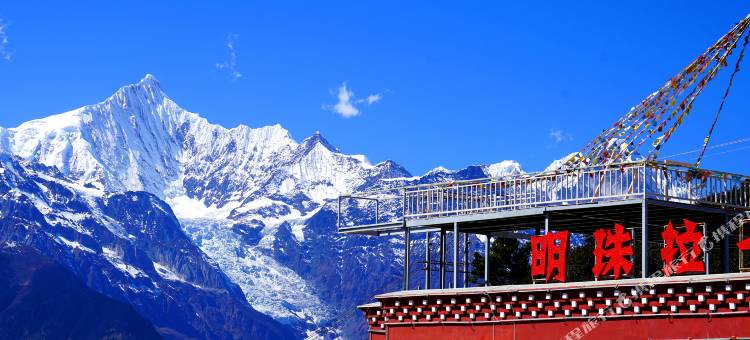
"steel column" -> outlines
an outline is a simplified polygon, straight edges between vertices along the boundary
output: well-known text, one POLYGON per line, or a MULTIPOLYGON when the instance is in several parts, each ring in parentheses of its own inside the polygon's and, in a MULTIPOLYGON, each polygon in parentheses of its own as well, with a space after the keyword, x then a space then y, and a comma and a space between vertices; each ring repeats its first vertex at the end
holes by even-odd
POLYGON ((469 237, 468 233, 464 233, 463 235, 464 241, 464 247, 463 251, 464 255, 463 268, 464 275, 463 276, 463 283, 464 287, 468 287, 469 285, 468 281, 469 281, 468 263, 469 261, 469 237))
POLYGON ((459 240, 458 222, 454 222, 453 243, 453 283, 452 288, 458 288, 458 283, 459 261, 459 245, 458 238, 459 240))
MULTIPOLYGON (((725 234, 722 240, 722 273, 729 273, 730 271, 729 265, 730 259, 730 249, 729 234, 725 234)), ((727 214, 724 214, 724 224, 722 228, 728 228, 728 223, 729 219, 727 214)))
POLYGON ((426 232, 425 235, 425 289, 431 289, 431 265, 430 260, 431 262, 430 245, 430 232, 426 232))
POLYGON ((642 216, 641 245, 641 262, 642 278, 646 278, 649 276, 648 269, 648 208, 646 200, 644 196, 642 203, 642 216))
POLYGON ((484 278, 485 286, 489 286, 489 272, 490 250, 490 246, 491 240, 490 235, 487 235, 485 242, 485 251, 484 272, 484 278))
POLYGON ((548 235, 549 233, 549 214, 545 212, 544 216, 545 222, 545 235, 548 235))
MULTIPOLYGON (((704 257, 704 261, 705 273, 706 275, 710 274, 710 250, 706 248, 703 255, 704 257)), ((708 224, 707 221, 704 225, 704 227, 703 231, 704 237, 708 237, 710 233, 708 224)))
POLYGON ((446 241, 446 230, 441 228, 440 233, 440 239, 439 258, 440 256, 439 263, 439 267, 440 265, 439 272, 440 281, 439 288, 441 289, 445 289, 445 284, 446 276, 445 278, 446 270, 446 255, 445 251, 446 241))
POLYGON ((404 290, 409 290, 409 283, 410 261, 410 246, 411 238, 410 229, 406 226, 406 222, 404 221, 405 242, 404 263, 404 290))

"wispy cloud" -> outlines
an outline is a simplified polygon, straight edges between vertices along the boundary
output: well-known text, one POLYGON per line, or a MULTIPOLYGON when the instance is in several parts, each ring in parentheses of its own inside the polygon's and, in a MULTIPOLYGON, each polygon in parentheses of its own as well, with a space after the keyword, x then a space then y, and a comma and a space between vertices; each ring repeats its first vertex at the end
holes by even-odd
POLYGON ((332 93, 337 97, 338 101, 335 105, 323 105, 323 109, 332 111, 346 118, 357 116, 361 113, 359 106, 363 105, 372 105, 379 102, 384 97, 382 93, 371 94, 364 98, 356 98, 354 92, 348 89, 345 82, 338 88, 337 93, 332 93))
POLYGON ((572 140, 572 136, 562 130, 553 128, 549 130, 549 138, 556 144, 562 143, 563 142, 572 140))
POLYGON ((6 61, 11 61, 12 57, 12 52, 8 51, 9 39, 7 33, 7 29, 8 25, 1 17, 0 19, 0 58, 6 61))
POLYGON ((216 68, 220 70, 226 70, 229 74, 230 78, 235 81, 242 77, 242 75, 237 69, 237 55, 235 49, 235 42, 238 36, 235 34, 229 34, 227 38, 226 46, 229 51, 229 56, 228 60, 222 63, 217 63, 216 68))

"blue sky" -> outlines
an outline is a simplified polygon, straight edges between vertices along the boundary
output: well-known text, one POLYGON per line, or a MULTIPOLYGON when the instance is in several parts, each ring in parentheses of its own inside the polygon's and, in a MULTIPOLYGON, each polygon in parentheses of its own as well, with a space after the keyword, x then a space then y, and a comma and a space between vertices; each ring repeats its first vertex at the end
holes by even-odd
MULTIPOLYGON (((168 94, 181 106, 225 126, 282 124, 298 141, 318 131, 344 152, 365 154, 373 163, 391 158, 417 175, 438 165, 453 168, 514 158, 530 171, 543 169, 550 161, 577 150, 636 103, 663 84, 750 11, 750 1, 681 1, 654 3, 650 1, 530 3, 512 2, 430 2, 377 1, 207 2, 161 1, 51 2, 3 1, 0 5, 1 26, 0 73, 0 126, 11 127, 26 121, 100 101, 122 85, 138 81, 145 73, 155 74, 168 94), (353 97, 337 107, 339 91, 344 84, 353 97), (344 118, 336 110, 352 116, 344 118)), ((668 155, 698 148, 718 105, 730 71, 724 70, 700 99, 687 122, 662 154, 668 155)), ((750 137, 750 65, 745 64, 746 72, 740 72, 713 139, 717 143, 750 137)), ((750 174, 750 142, 714 151, 702 163, 707 167, 750 174)))

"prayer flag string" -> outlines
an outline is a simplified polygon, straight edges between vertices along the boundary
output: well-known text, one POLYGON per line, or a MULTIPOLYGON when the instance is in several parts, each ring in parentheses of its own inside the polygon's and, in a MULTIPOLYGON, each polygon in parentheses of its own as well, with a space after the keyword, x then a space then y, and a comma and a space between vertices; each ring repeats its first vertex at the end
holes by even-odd
MULTIPOLYGON (((727 60, 750 25, 750 15, 735 25, 730 31, 718 40, 686 67, 657 90, 631 109, 610 127, 604 130, 578 153, 571 157, 565 164, 566 169, 590 165, 602 165, 631 160, 645 143, 650 141, 646 159, 655 160, 661 149, 683 122, 692 109, 694 101, 712 79, 713 80, 721 69, 727 66, 727 60)), ((704 141, 704 148, 714 127, 704 141)), ((739 68, 740 58, 732 78, 739 68)), ((744 46, 740 55, 744 54, 744 46)), ((728 94, 727 90, 724 100, 728 94)))

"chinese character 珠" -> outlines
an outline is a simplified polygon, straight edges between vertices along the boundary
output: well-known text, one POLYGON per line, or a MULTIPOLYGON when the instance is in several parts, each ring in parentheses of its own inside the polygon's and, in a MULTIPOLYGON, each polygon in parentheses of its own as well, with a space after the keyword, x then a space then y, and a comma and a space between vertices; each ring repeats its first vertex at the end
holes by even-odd
POLYGON ((592 271, 596 278, 600 278, 605 275, 613 274, 614 279, 619 279, 623 273, 625 275, 631 275, 633 268, 632 258, 633 252, 632 241, 632 237, 630 233, 625 231, 623 226, 619 224, 615 224, 615 230, 599 229, 594 232, 595 244, 594 254, 595 258, 595 264, 592 271))

